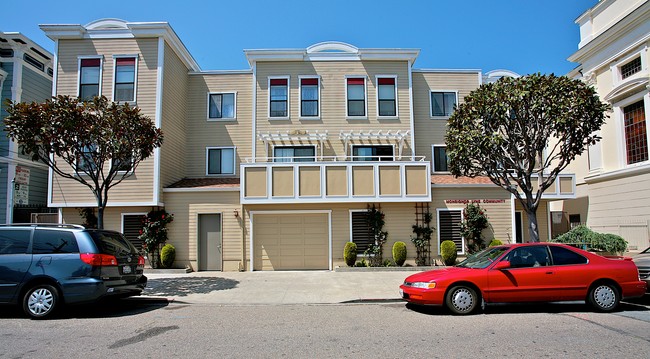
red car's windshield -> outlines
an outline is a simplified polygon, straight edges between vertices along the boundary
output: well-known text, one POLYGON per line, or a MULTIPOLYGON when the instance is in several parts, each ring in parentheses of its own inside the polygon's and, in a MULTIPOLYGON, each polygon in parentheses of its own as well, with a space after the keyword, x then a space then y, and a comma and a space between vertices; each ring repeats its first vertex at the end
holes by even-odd
POLYGON ((509 248, 505 247, 492 247, 484 250, 475 254, 469 256, 463 261, 456 266, 460 267, 481 269, 485 268, 497 258, 501 256, 509 248))

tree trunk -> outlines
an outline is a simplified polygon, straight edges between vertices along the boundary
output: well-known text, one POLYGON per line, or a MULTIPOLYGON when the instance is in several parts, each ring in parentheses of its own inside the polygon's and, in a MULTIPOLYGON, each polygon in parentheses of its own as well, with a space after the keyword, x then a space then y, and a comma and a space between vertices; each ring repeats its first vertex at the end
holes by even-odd
POLYGON ((537 220, 536 211, 531 211, 527 210, 526 212, 528 217, 529 227, 529 231, 530 241, 533 242, 538 242, 540 241, 539 234, 539 229, 537 220))
POLYGON ((105 209, 102 205, 98 205, 97 224, 97 229, 103 229, 104 221, 103 222, 104 216, 104 209, 105 209))

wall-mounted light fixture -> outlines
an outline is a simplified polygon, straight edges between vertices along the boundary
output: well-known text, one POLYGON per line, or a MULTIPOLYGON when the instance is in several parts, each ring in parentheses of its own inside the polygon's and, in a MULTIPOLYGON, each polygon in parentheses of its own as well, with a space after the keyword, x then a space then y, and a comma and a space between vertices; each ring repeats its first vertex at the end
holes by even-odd
POLYGON ((238 209, 236 209, 233 211, 234 215, 234 216, 238 218, 239 217, 239 213, 238 209))

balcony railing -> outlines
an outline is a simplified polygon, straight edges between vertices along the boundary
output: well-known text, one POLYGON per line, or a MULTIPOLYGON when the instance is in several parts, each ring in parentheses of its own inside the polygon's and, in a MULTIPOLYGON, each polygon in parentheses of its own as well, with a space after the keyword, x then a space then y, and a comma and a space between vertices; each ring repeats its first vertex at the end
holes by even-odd
POLYGON ((388 202, 423 202, 431 200, 430 164, 421 157, 411 157, 400 159, 393 156, 332 156, 328 157, 276 157, 248 158, 241 166, 242 182, 241 200, 242 204, 285 203, 388 202))

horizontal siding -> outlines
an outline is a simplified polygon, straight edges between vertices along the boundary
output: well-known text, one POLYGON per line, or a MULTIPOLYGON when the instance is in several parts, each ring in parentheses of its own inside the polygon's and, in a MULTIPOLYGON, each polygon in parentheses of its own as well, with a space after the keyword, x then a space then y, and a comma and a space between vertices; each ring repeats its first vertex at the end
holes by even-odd
POLYGON ((251 157, 252 145, 252 74, 204 74, 189 76, 189 89, 187 99, 188 103, 187 136, 192 139, 187 144, 187 160, 188 164, 187 177, 206 177, 206 147, 236 147, 235 170, 237 176, 239 172, 239 165, 246 157, 251 157), (236 92, 236 121, 208 121, 208 93, 215 92, 236 92))
POLYGON ((169 226, 169 242, 176 247, 176 264, 191 265, 196 271, 197 267, 198 221, 198 214, 215 214, 220 213, 222 218, 223 258, 223 270, 228 271, 237 271, 242 255, 242 230, 241 223, 243 219, 234 216, 234 210, 242 211, 239 202, 239 192, 200 192, 196 193, 165 193, 166 210, 174 216, 174 221, 169 226))
MULTIPOLYGON (((51 98, 52 90, 52 78, 40 72, 41 73, 32 70, 31 66, 23 66, 21 102, 37 102, 39 103, 51 98)), ((29 156, 20 154, 18 156, 22 158, 30 158, 29 156)), ((7 85, 6 81, 4 85, 7 85)))
MULTIPOLYGON (((12 94, 13 72, 14 66, 13 62, 4 62, 0 61, 0 68, 7 72, 7 76, 4 81, 0 93, 0 119, 4 119, 8 114, 6 110, 5 100, 8 99, 13 100, 12 94)), ((0 156, 7 156, 8 152, 9 144, 9 140, 4 131, 2 131, 2 135, 0 135, 0 156)), ((4 130, 4 122, 0 122, 0 128, 4 130)))
MULTIPOLYGON (((122 215, 125 214, 147 213, 153 209, 150 207, 110 207, 105 210, 104 217, 104 229, 118 231, 122 231, 122 215)), ((84 220, 79 214, 78 208, 64 208, 62 211, 63 219, 62 223, 73 224, 83 224, 84 220)), ((167 227, 170 228, 171 224, 167 227)))
POLYGON ((596 224, 600 225, 616 223, 625 223, 631 221, 650 221, 650 173, 639 175, 624 178, 588 184, 589 195, 589 224, 596 224))
MULTIPOLYGON (((142 114, 154 120, 155 116, 158 55, 158 40, 154 38, 145 39, 106 39, 60 40, 58 49, 57 86, 57 94, 77 96, 78 68, 78 56, 103 55, 102 92, 107 98, 112 99, 114 55, 139 54, 137 66, 137 106, 142 110, 142 114)), ((140 163, 135 174, 111 190, 109 194, 109 201, 116 202, 153 202, 154 161, 152 157, 140 163)), ((64 206, 68 203, 94 203, 94 197, 88 188, 72 180, 67 180, 55 176, 53 187, 53 202, 60 203, 64 206)))
POLYGON ((161 159, 161 187, 165 187, 185 177, 187 160, 186 155, 187 131, 187 97, 188 70, 182 62, 169 46, 165 43, 164 56, 163 93, 162 108, 162 124, 161 128, 164 134, 164 140, 160 151, 161 159))
POLYGON ((477 73, 455 73, 451 72, 445 73, 431 73, 413 72, 413 102, 414 124, 416 151, 416 155, 421 156, 426 156, 427 160, 431 161, 432 151, 431 144, 445 144, 444 138, 446 131, 446 120, 436 119, 430 119, 430 91, 440 91, 444 90, 453 91, 458 91, 458 99, 459 103, 463 103, 463 98, 479 86, 477 73))
MULTIPOLYGON (((314 131, 329 131, 329 140, 325 143, 324 156, 344 155, 343 143, 339 138, 339 131, 344 130, 367 131, 410 130, 408 62, 362 61, 353 62, 262 62, 257 65, 257 132, 288 131, 299 129, 314 131), (268 120, 269 101, 268 94, 268 76, 290 75, 290 120, 268 120), (303 75, 319 75, 321 79, 321 113, 320 120, 299 119, 299 78, 303 75), (376 75, 397 75, 399 120, 377 119, 376 75), (367 76, 366 88, 367 96, 367 120, 346 120, 346 75, 360 75, 367 76)), ((257 141, 257 156, 264 156, 264 143, 257 141)), ((405 143, 404 154, 411 154, 410 140, 405 143)), ((383 143, 394 145, 394 141, 388 142, 384 140, 383 143)), ((300 143, 285 143, 297 145, 300 143)))

